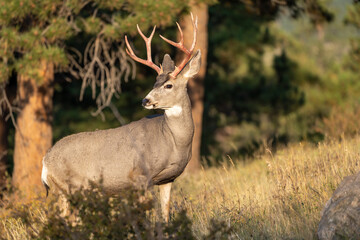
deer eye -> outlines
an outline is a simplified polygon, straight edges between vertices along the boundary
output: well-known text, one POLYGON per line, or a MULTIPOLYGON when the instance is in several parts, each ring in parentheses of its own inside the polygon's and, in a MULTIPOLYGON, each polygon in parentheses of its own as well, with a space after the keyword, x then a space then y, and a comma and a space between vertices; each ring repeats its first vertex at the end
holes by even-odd
POLYGON ((164 88, 169 89, 170 89, 174 86, 172 84, 168 84, 164 86, 164 88))

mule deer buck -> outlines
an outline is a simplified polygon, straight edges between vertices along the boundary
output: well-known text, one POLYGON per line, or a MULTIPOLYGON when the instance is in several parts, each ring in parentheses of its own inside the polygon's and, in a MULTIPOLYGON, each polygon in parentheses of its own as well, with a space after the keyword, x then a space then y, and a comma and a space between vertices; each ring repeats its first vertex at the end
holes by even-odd
POLYGON ((187 91, 187 81, 199 72, 201 54, 199 50, 193 55, 196 42, 197 26, 197 19, 192 19, 194 37, 190 50, 184 46, 183 33, 178 23, 181 40, 177 43, 169 40, 160 35, 163 40, 185 52, 185 57, 177 68, 167 53, 160 67, 152 62, 151 51, 151 43, 156 27, 155 25, 149 39, 137 27, 139 33, 146 43, 147 55, 147 60, 141 59, 135 55, 126 37, 127 52, 131 58, 154 69, 158 74, 154 87, 142 101, 142 105, 147 109, 165 109, 165 114, 158 116, 150 116, 115 129, 101 130, 90 132, 83 132, 65 137, 56 143, 47 153, 44 158, 41 179, 47 191, 55 189, 66 191, 71 187, 79 188, 88 186, 89 180, 94 182, 102 180, 103 187, 110 193, 115 193, 130 186, 140 186, 147 188, 159 184, 161 209, 164 220, 169 221, 169 206, 171 186, 173 181, 183 172, 191 156, 191 150, 194 128, 191 109, 191 105, 187 91))

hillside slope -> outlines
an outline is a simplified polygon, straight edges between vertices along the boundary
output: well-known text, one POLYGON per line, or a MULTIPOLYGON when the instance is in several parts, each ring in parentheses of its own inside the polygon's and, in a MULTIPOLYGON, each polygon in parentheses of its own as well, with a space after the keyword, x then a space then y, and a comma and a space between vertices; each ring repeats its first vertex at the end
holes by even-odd
POLYGON ((234 165, 231 159, 221 167, 206 169, 196 176, 185 176, 176 181, 174 185, 173 206, 179 206, 171 211, 175 211, 181 207, 186 208, 190 217, 194 220, 195 233, 205 232, 211 218, 221 219, 235 228, 237 237, 244 239, 254 238, 287 239, 314 239, 324 205, 343 178, 360 170, 360 136, 352 139, 344 139, 340 142, 336 141, 320 144, 316 147, 309 144, 297 144, 278 152, 274 157, 269 150, 267 155, 249 163, 234 165))

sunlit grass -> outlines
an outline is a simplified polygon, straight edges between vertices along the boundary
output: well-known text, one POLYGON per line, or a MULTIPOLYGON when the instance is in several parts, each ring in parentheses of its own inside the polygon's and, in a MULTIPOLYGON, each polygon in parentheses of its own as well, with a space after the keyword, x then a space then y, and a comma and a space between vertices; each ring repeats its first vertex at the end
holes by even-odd
POLYGON ((316 147, 309 144, 298 144, 277 152, 275 156, 269 151, 267 155, 251 162, 234 166, 230 160, 219 168, 212 168, 201 171, 198 175, 181 177, 174 183, 173 202, 175 206, 180 205, 185 206, 189 215, 193 220, 195 233, 204 232, 211 217, 223 219, 235 228, 237 237, 242 238, 273 238, 308 239, 315 238, 318 224, 321 216, 321 211, 324 205, 343 178, 360 170, 360 137, 352 139, 320 144, 316 147))
MULTIPOLYGON (((254 160, 243 162, 239 162, 229 157, 221 166, 204 169, 195 175, 185 175, 176 180, 173 186, 172 202, 171 209, 173 215, 185 208, 190 219, 193 223, 193 231, 196 236, 203 236, 208 230, 212 219, 222 220, 229 226, 233 227, 233 239, 314 239, 323 207, 343 178, 360 170, 360 136, 352 139, 322 143, 317 146, 305 143, 293 145, 276 153, 270 151, 254 160)), ((10 218, 5 214, 7 210, 0 210, 2 233, 0 239, 30 239, 23 222, 16 218, 10 218)), ((46 222, 46 214, 35 207, 40 203, 34 202, 29 210, 34 215, 46 222)), ((32 231, 36 236, 38 225, 31 225, 32 231)))

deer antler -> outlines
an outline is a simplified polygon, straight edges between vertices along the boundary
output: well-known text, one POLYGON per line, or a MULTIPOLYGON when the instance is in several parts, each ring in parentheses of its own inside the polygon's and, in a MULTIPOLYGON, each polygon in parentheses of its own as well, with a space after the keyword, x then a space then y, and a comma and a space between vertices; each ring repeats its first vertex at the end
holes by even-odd
POLYGON ((193 41, 190 49, 188 49, 184 46, 184 42, 183 33, 181 28, 179 24, 176 22, 177 25, 180 33, 180 41, 177 43, 170 40, 169 40, 161 35, 160 36, 163 40, 172 45, 178 48, 186 54, 186 56, 181 63, 170 75, 171 77, 175 78, 185 66, 186 64, 189 60, 190 59, 193 52, 196 44, 197 32, 197 27, 198 19, 196 15, 195 22, 194 21, 193 15, 191 12, 191 16, 193 27, 193 41))
POLYGON ((125 36, 125 40, 127 48, 126 51, 129 56, 134 60, 148 66, 152 68, 159 74, 161 73, 161 69, 157 65, 152 62, 151 51, 151 41, 153 37, 156 27, 155 25, 151 34, 148 39, 144 34, 143 34, 138 25, 137 24, 137 29, 139 33, 144 40, 146 45, 147 53, 147 60, 142 59, 136 56, 133 51, 129 43, 126 34, 125 36))

